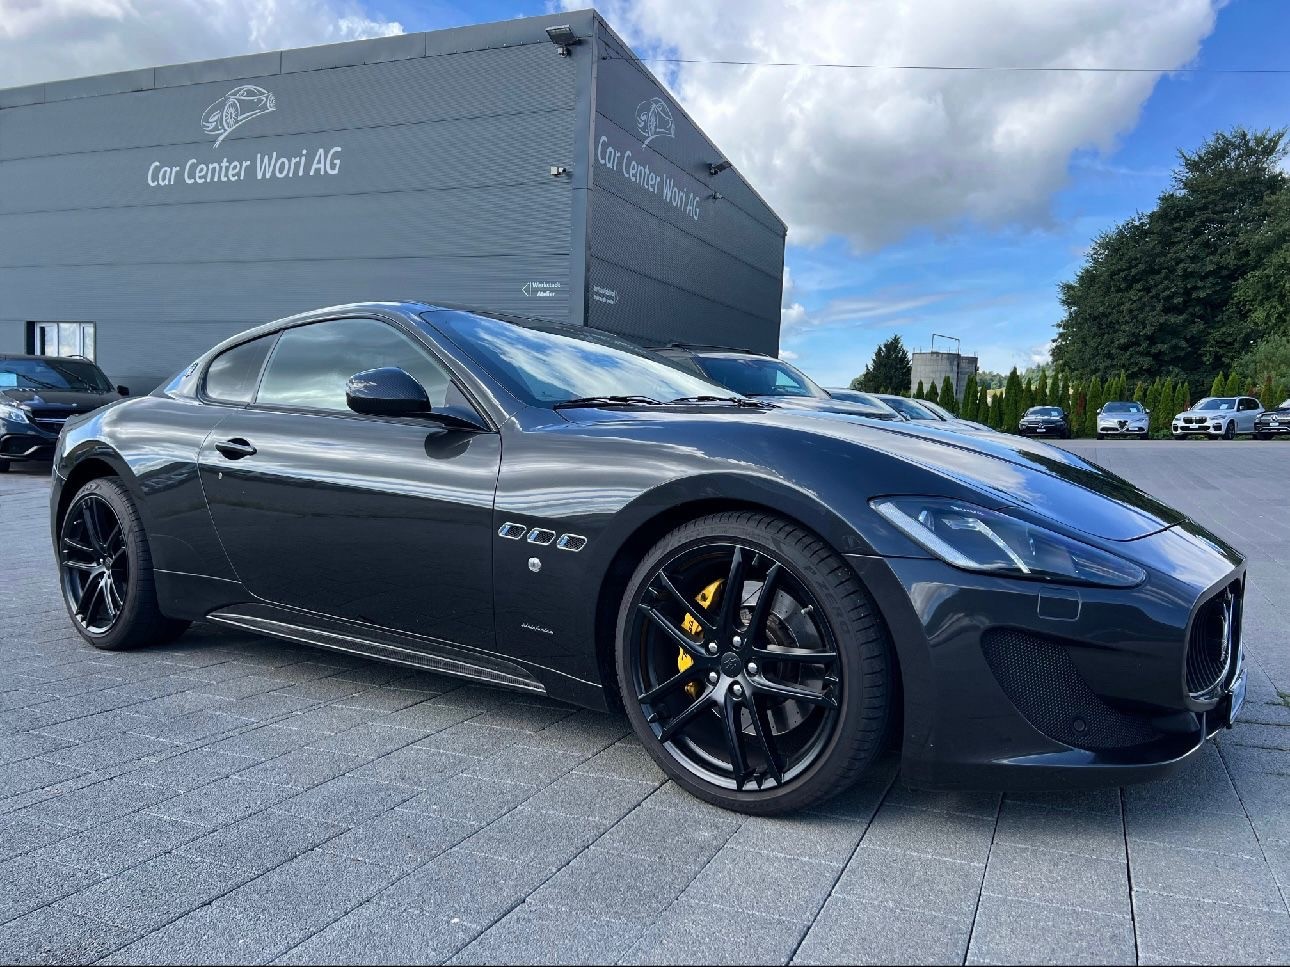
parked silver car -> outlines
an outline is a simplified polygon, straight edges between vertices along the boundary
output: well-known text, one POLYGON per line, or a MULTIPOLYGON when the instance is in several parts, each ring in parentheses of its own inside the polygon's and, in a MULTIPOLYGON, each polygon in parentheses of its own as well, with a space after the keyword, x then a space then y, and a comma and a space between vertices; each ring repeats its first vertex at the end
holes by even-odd
POLYGON ((1255 432, 1255 422, 1264 409, 1259 401, 1251 397, 1205 397, 1190 409, 1174 417, 1171 428, 1174 439, 1182 439, 1191 435, 1202 435, 1213 438, 1233 439, 1240 434, 1251 434, 1255 432))
POLYGON ((1124 437, 1147 438, 1149 434, 1149 411, 1140 403, 1133 401, 1113 401, 1105 404, 1097 411, 1096 432, 1097 439, 1103 439, 1107 437, 1124 437))

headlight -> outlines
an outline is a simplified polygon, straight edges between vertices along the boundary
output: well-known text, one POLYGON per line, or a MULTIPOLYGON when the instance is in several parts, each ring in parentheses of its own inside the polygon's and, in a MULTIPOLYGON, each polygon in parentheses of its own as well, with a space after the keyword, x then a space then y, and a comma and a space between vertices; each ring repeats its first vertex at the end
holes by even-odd
POLYGON ((1007 515, 960 501, 929 497, 891 497, 872 501, 873 508, 919 545, 947 563, 966 570, 1029 579, 1110 587, 1133 587, 1145 580, 1145 572, 1134 564, 1073 539, 1007 515))
POLYGON ((0 404, 0 419, 4 419, 18 423, 29 423, 28 415, 22 408, 8 404, 0 404))

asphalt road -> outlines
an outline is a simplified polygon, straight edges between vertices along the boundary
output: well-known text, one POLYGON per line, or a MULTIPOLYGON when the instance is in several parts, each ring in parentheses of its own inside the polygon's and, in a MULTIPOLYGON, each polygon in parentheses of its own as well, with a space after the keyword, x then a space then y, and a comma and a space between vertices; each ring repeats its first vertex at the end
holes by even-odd
POLYGON ((748 819, 704 806, 668 784, 631 737, 624 719, 224 630, 196 627, 171 647, 124 654, 97 653, 74 634, 60 602, 47 534, 47 478, 26 469, 0 477, 0 962, 570 962, 787 963, 1286 962, 1290 953, 1290 450, 1286 444, 1118 442, 1070 445, 1196 517, 1251 556, 1245 639, 1253 666, 1244 721, 1169 782, 1085 794, 921 794, 904 790, 890 761, 859 787, 814 813, 778 820, 748 819))

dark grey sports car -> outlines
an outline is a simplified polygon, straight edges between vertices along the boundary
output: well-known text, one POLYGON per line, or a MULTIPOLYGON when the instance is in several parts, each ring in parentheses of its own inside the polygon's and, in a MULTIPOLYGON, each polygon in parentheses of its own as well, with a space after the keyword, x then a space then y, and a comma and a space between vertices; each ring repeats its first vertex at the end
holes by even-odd
POLYGON ((1239 630, 1246 569, 1242 556, 1178 513, 1096 466, 1042 443, 999 436, 967 436, 750 401, 596 331, 411 303, 340 306, 275 322, 223 342, 154 393, 69 420, 58 447, 50 518, 67 610, 80 634, 100 648, 120 649, 166 641, 200 619, 605 708, 622 706, 641 740, 666 772, 698 796, 730 808, 763 813, 800 808, 838 791, 863 773, 897 727, 906 779, 916 785, 1020 787, 1122 782, 1167 773, 1237 715, 1244 689, 1239 630))

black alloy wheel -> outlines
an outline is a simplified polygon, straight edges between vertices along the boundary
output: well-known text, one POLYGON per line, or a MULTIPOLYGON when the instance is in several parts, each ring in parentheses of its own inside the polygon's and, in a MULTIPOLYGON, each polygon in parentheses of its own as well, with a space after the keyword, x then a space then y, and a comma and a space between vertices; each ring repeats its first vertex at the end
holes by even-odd
POLYGON ((782 520, 743 512, 717 515, 680 527, 654 549, 634 575, 619 620, 619 674, 625 707, 640 738, 667 773, 694 794, 728 808, 763 814, 797 809, 845 789, 880 751, 890 699, 889 647, 871 600, 849 565, 814 536, 782 520))
POLYGON ((79 634, 98 648, 115 650, 168 641, 184 631, 189 623, 164 617, 157 603, 150 552, 139 516, 126 488, 115 478, 99 478, 86 483, 74 496, 65 513, 59 529, 58 558, 64 603, 79 634))

